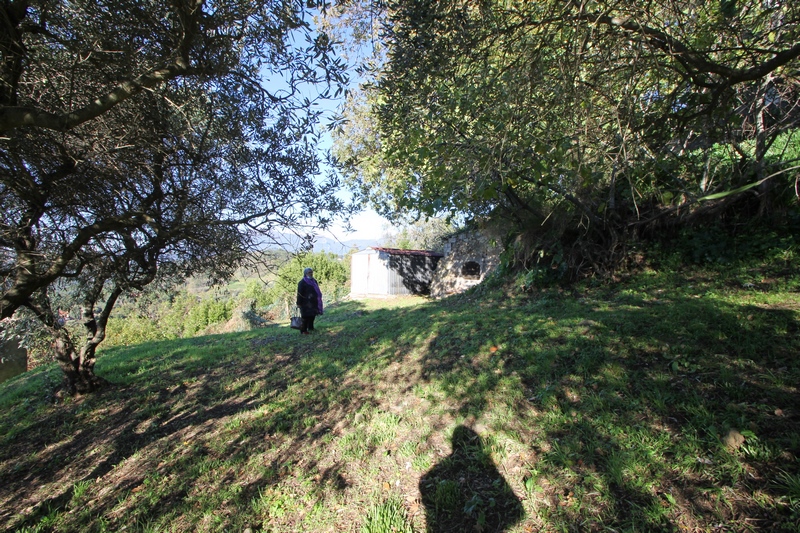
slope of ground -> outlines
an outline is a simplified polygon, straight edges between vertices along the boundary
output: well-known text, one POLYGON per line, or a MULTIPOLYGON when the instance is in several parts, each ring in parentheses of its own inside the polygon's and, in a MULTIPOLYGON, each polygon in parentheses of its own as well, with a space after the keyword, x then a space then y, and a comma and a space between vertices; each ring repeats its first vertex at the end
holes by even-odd
POLYGON ((320 317, 315 335, 301 336, 286 326, 108 350, 100 355, 96 371, 115 385, 96 395, 70 399, 53 393, 60 378, 55 367, 37 369, 0 386, 0 526, 17 531, 493 531, 796 531, 800 515, 800 337, 800 293, 785 279, 743 283, 707 276, 648 273, 616 285, 535 291, 487 290, 436 302, 419 299, 345 302, 320 317))

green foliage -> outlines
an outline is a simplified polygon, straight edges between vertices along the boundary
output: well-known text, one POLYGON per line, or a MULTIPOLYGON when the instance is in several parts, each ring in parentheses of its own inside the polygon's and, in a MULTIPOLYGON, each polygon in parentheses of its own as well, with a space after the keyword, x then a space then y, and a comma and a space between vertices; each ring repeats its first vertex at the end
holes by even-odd
POLYGON ((484 1, 459 0, 454 2, 398 2, 387 9, 387 61, 365 96, 348 107, 351 119, 335 142, 342 170, 356 189, 382 212, 461 215, 467 218, 500 218, 513 233, 524 236, 550 257, 562 252, 558 263, 572 278, 584 273, 608 275, 624 263, 630 245, 641 235, 658 235, 664 228, 731 213, 743 215, 738 222, 757 224, 787 208, 797 210, 794 186, 800 141, 793 105, 797 100, 798 72, 777 64, 796 60, 797 28, 782 23, 800 14, 798 6, 726 2, 703 3, 689 10, 665 0, 642 4, 599 1, 589 3, 484 1))
POLYGON ((164 328, 165 334, 172 338, 178 338, 182 337, 184 330, 184 325, 188 314, 199 302, 198 296, 185 290, 181 290, 170 295, 171 297, 152 308, 147 309, 147 317, 151 319, 159 328, 164 328))
MULTIPOLYGON (((4 283, 0 295, 0 318, 10 318, 21 306, 35 307, 37 318, 63 338, 52 344, 73 392, 94 392, 101 383, 93 374, 96 340, 80 345, 53 326, 55 320, 46 295, 60 280, 78 290, 80 305, 103 310, 93 319, 103 325, 121 293, 139 291, 163 276, 182 279, 202 273, 215 283, 229 280, 251 251, 283 232, 304 232, 327 227, 333 217, 347 212, 336 177, 322 175, 318 148, 319 104, 340 96, 347 86, 346 66, 326 34, 317 31, 311 19, 326 2, 215 2, 78 2, 51 0, 0 5, 0 18, 7 22, 8 38, 0 42, 0 54, 11 69, 0 69, 0 151, 0 196, 4 205, 0 236, 4 283)), ((226 304, 204 302, 189 313, 177 334, 190 335, 231 316, 226 304)))
POLYGON ((139 302, 127 302, 119 308, 119 316, 112 316, 109 321, 104 346, 129 346, 145 342, 191 337, 204 332, 211 326, 230 320, 237 305, 252 300, 260 313, 270 308, 274 318, 282 316, 294 307, 297 284, 302 277, 304 267, 311 267, 323 293, 324 302, 328 304, 338 301, 349 293, 349 263, 340 261, 334 254, 315 253, 292 258, 276 272, 275 281, 271 286, 266 286, 260 279, 251 279, 236 298, 232 298, 225 291, 219 294, 208 292, 198 296, 184 289, 168 296, 150 295, 139 302))
POLYGON ((271 293, 263 282, 257 279, 256 280, 252 280, 247 283, 244 290, 240 294, 238 299, 242 300, 250 299, 254 300, 257 307, 266 307, 272 303, 271 297, 271 293))
POLYGON ((349 276, 349 265, 342 262, 335 255, 330 253, 321 252, 302 255, 293 258, 277 272, 274 284, 269 291, 269 299, 279 315, 289 311, 295 305, 298 283, 303 276, 304 268, 312 268, 323 295, 323 301, 329 303, 336 301, 348 294, 349 276))
POLYGON ((109 318, 106 346, 133 345, 145 342, 190 337, 202 332, 209 326, 227 321, 231 318, 235 302, 229 299, 223 299, 210 295, 200 298, 185 291, 180 291, 169 301, 151 303, 150 307, 144 310, 132 308, 124 309, 122 315, 127 310, 127 316, 113 317, 109 318), (148 314, 141 312, 146 310, 148 314))
POLYGON ((455 510, 459 502, 460 494, 458 485, 456 481, 448 479, 437 481, 433 498, 437 510, 446 512, 455 510))
POLYGON ((178 336, 163 324, 160 324, 148 318, 140 316, 112 317, 108 320, 107 331, 107 337, 104 343, 106 347, 121 346, 129 346, 151 341, 155 341, 171 339, 178 336))
POLYGON ((378 122, 375 111, 379 103, 375 90, 363 86, 361 92, 355 92, 346 100, 342 125, 332 132, 334 143, 332 151, 337 169, 343 174, 345 182, 356 196, 369 203, 379 213, 389 218, 393 218, 402 213, 398 210, 399 204, 395 195, 397 190, 402 187, 406 179, 403 169, 390 165, 381 149, 380 136, 377 127, 378 122))
POLYGON ((233 305, 231 301, 221 301, 214 298, 204 298, 196 305, 191 306, 186 317, 183 327, 182 336, 187 337, 191 336, 203 330, 210 325, 226 321, 230 319, 233 305))
POLYGON ((385 241, 385 246, 402 249, 415 249, 439 251, 443 251, 443 247, 448 237, 458 230, 456 226, 444 219, 440 218, 427 218, 401 225, 398 232, 389 236, 385 241))
POLYGON ((778 268, 783 268, 795 262, 800 250, 800 217, 796 217, 784 226, 771 228, 755 226, 745 226, 733 231, 728 226, 717 224, 700 227, 683 229, 677 238, 660 245, 664 252, 661 257, 666 259, 670 252, 678 255, 676 264, 684 263, 729 265, 738 264, 751 264, 758 262, 778 268))
POLYGON ((800 507, 800 474, 792 474, 785 472, 779 472, 776 477, 774 485, 786 493, 786 496, 791 505, 800 507))
POLYGON ((413 529, 406 516, 405 509, 398 500, 393 498, 374 506, 368 510, 364 523, 361 528, 361 533, 413 533, 413 529))
MULTIPOLYGON (((40 320, 28 308, 22 308, 10 319, 4 320, 0 329, 0 340, 15 342, 21 347, 27 349, 27 361, 29 370, 52 361, 52 333, 46 329, 40 320)), ((68 329, 75 329, 78 324, 67 324, 68 329)))

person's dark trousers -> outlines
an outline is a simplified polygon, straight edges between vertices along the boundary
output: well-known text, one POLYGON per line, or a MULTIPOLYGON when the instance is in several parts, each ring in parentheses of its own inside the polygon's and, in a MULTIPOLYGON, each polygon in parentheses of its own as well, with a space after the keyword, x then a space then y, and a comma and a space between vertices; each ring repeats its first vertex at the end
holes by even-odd
POLYGON ((315 316, 305 317, 305 315, 302 319, 302 323, 300 333, 307 333, 314 330, 314 326, 315 316))

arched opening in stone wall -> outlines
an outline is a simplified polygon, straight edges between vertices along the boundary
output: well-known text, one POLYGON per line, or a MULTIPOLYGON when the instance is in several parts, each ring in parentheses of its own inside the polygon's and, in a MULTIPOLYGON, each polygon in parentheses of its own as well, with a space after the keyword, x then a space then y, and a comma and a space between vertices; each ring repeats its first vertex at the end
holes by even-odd
POLYGON ((480 279, 481 269, 480 264, 474 261, 468 261, 463 264, 461 271, 461 277, 468 279, 480 279))

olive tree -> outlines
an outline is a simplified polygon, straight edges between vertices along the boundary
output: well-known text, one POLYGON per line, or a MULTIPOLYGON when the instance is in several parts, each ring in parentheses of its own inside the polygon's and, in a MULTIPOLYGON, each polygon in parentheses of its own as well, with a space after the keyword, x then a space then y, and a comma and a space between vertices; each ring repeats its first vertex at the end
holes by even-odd
POLYGON ((170 264, 185 275, 210 267, 220 278, 233 271, 249 249, 277 239, 279 231, 307 232, 310 227, 326 225, 341 206, 334 194, 336 180, 318 178, 315 98, 326 98, 346 82, 341 61, 334 56, 329 38, 310 29, 310 11, 317 3, 285 0, 212 2, 203 0, 29 0, 9 0, 0 5, 0 270, 1 279, 0 318, 10 318, 21 307, 30 308, 55 334, 56 357, 65 371, 70 391, 92 391, 102 383, 93 373, 94 349, 102 339, 102 328, 119 293, 150 283, 162 265, 170 264), (72 278, 84 289, 84 309, 91 310, 101 296, 106 301, 99 318, 86 311, 89 341, 81 351, 55 318, 46 293, 55 281, 72 278))

